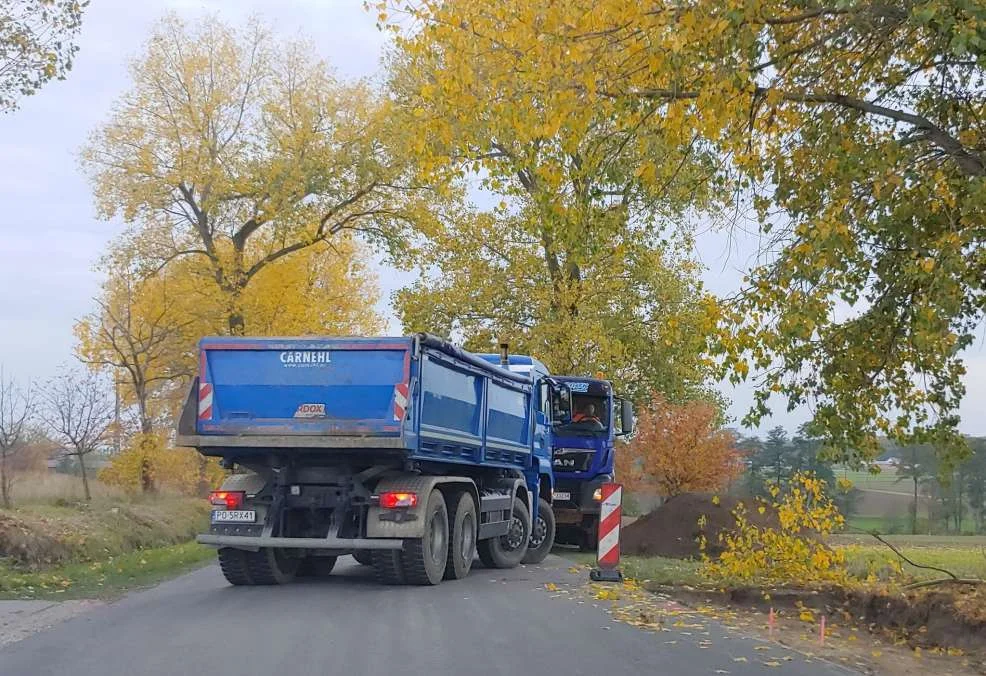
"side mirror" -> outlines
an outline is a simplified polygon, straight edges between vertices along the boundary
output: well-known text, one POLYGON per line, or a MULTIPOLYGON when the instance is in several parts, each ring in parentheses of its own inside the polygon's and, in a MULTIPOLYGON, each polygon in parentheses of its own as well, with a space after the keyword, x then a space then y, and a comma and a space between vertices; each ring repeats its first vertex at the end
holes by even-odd
POLYGON ((627 435, 632 434, 634 427, 632 404, 633 403, 626 399, 621 399, 621 435, 627 435))

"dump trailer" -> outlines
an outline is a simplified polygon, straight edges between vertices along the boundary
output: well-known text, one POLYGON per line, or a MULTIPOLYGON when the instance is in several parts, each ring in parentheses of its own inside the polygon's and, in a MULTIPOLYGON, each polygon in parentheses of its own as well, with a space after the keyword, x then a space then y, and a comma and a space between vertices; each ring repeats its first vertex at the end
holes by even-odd
POLYGON ((382 583, 431 585, 468 574, 476 552, 487 567, 515 567, 525 556, 541 493, 552 491, 550 426, 547 418, 552 386, 546 372, 515 374, 483 360, 439 338, 420 334, 396 338, 205 338, 199 344, 200 370, 189 392, 179 422, 178 443, 217 458, 232 473, 210 497, 213 507, 209 532, 197 536, 199 542, 217 547, 222 574, 234 585, 281 584, 297 576, 329 574, 339 556, 347 554, 372 567, 382 583))
MULTIPOLYGON (((541 382, 540 393, 543 397, 541 407, 549 425, 552 424, 552 409, 550 402, 567 389, 556 380, 547 376, 548 370, 544 364, 535 358, 527 355, 507 354, 507 345, 503 342, 500 353, 482 353, 475 355, 490 363, 498 365, 513 373, 522 375, 530 379, 532 383, 541 382)), ((556 529, 553 503, 554 483, 549 486, 544 481, 539 493, 538 506, 533 522, 528 550, 522 562, 535 564, 543 561, 551 551, 555 543, 556 529)), ((547 455, 539 461, 545 465, 551 465, 551 457, 547 455)), ((542 472, 554 478, 554 474, 546 468, 542 472)))

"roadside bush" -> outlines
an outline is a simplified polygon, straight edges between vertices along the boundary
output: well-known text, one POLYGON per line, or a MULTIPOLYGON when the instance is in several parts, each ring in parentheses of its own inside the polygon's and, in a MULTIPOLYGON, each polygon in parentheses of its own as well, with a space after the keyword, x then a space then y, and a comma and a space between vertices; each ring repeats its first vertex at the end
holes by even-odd
MULTIPOLYGON (((733 512, 737 527, 733 530, 720 533, 719 542, 724 549, 716 561, 704 555, 702 571, 706 578, 718 584, 754 583, 783 585, 826 582, 843 583, 848 580, 844 552, 825 545, 824 538, 833 531, 842 527, 844 520, 838 509, 826 492, 826 483, 810 473, 797 473, 785 488, 768 481, 768 492, 771 502, 759 498, 755 508, 760 515, 769 509, 775 510, 780 524, 774 526, 753 524, 744 504, 739 504, 733 512)), ((709 543, 703 543, 704 550, 709 543)))
POLYGON ((217 486, 221 483, 224 473, 215 459, 206 459, 192 449, 167 447, 162 433, 135 434, 127 447, 112 459, 110 465, 99 473, 100 480, 110 485, 119 487, 129 492, 151 492, 167 485, 187 495, 193 495, 217 486))

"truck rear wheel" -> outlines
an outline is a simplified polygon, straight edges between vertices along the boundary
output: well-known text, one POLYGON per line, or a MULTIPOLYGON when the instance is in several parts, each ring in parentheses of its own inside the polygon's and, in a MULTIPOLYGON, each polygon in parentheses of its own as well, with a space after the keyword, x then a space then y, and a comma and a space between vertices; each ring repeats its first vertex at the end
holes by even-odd
POLYGON ((400 585, 405 583, 401 553, 399 550, 372 550, 370 554, 372 561, 372 565, 377 579, 381 584, 392 585, 400 585))
POLYGON ((302 559, 290 557, 286 549, 274 548, 262 548, 256 552, 244 552, 247 563, 248 574, 253 584, 262 585, 288 584, 293 581, 298 571, 302 559))
POLYGON ((515 497, 513 502, 512 517, 507 534, 501 536, 480 541, 477 547, 480 559, 487 568, 515 568, 522 560, 527 551, 530 535, 530 521, 528 509, 524 501, 519 498, 515 497))
POLYGON ((430 494, 424 513, 424 536, 420 538, 408 539, 404 541, 404 551, 400 556, 405 582, 414 585, 436 585, 442 581, 447 564, 449 545, 449 524, 448 511, 443 494, 435 488, 430 494))
POLYGON ((538 516, 533 525, 528 549, 521 562, 527 564, 539 564, 548 556, 554 544, 556 528, 552 506, 544 499, 539 497, 538 510, 538 516))
POLYGON ((230 584, 238 586, 249 585, 253 584, 248 572, 246 559, 244 555, 247 553, 242 550, 233 548, 220 548, 218 551, 218 559, 221 570, 225 578, 230 584))
POLYGON ((466 490, 458 494, 452 518, 451 535, 448 550, 448 559, 444 575, 444 579, 461 579, 467 576, 471 568, 476 552, 476 542, 478 525, 476 505, 471 493, 466 490))

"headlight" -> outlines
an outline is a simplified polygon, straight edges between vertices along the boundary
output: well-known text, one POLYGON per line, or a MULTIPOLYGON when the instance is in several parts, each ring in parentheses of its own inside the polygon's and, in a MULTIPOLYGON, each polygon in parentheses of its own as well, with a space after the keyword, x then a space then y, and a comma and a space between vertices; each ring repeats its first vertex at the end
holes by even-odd
POLYGON ((598 501, 597 502, 602 500, 602 492, 601 488, 596 488, 598 489, 595 489, 592 496, 594 501, 598 501))

